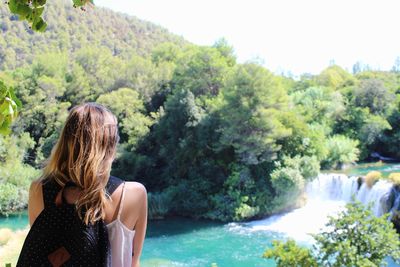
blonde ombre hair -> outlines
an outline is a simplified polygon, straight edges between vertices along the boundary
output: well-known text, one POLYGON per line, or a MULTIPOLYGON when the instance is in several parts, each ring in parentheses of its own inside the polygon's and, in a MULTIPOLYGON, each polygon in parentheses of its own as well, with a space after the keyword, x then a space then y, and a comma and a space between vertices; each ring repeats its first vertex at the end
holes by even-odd
POLYGON ((58 141, 53 148, 50 156, 47 161, 43 171, 42 179, 54 179, 59 185, 63 186, 68 182, 72 182, 81 189, 81 193, 75 203, 79 217, 87 224, 95 222, 105 217, 105 205, 107 197, 105 190, 110 174, 112 162, 115 156, 117 144, 119 140, 117 121, 116 117, 105 107, 96 103, 85 103, 72 108, 67 119, 58 141))

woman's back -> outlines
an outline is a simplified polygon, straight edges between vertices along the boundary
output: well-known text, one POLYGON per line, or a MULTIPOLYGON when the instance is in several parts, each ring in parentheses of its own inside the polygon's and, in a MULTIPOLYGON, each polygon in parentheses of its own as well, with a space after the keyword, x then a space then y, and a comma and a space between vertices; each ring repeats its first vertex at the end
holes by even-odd
MULTIPOLYGON (((52 216, 42 220, 40 215, 48 210, 47 200, 49 193, 42 182, 47 181, 59 186, 65 206, 72 207, 69 211, 74 211, 73 215, 65 215, 66 221, 71 217, 77 217, 82 225, 87 226, 101 224, 111 224, 106 229, 124 231, 118 238, 124 242, 112 242, 112 250, 125 256, 131 254, 132 266, 138 266, 145 235, 147 220, 147 196, 145 188, 139 183, 129 182, 123 183, 118 179, 110 178, 111 166, 116 154, 116 147, 119 140, 117 119, 108 109, 101 105, 94 103, 87 103, 75 107, 71 109, 59 138, 50 155, 43 170, 42 178, 31 184, 28 206, 29 218, 31 226, 37 220, 41 220, 45 224, 52 221, 52 216), (132 234, 135 229, 135 235, 132 234)), ((60 210, 53 208, 55 200, 51 197, 52 213, 60 210)), ((129 263, 119 262, 115 267, 124 266, 129 263)), ((40 230, 45 233, 46 228, 40 230)), ((57 235, 52 237, 57 239, 57 235)))
MULTIPOLYGON (((103 237, 95 243, 101 246, 101 256, 96 252, 89 252, 90 256, 79 256, 85 266, 91 266, 87 262, 95 263, 96 266, 102 266, 93 259, 101 259, 105 257, 107 252, 104 242, 109 242, 111 250, 111 262, 113 267, 132 266, 139 265, 139 258, 141 254, 143 241, 146 229, 147 215, 147 201, 146 190, 141 184, 133 182, 126 182, 111 175, 108 183, 105 189, 110 196, 110 201, 106 202, 104 225, 108 233, 107 240, 103 237)), ((45 181, 45 185, 41 182, 34 182, 31 188, 30 197, 29 214, 32 219, 31 224, 38 220, 45 222, 35 222, 43 225, 32 235, 37 235, 38 232, 49 236, 42 239, 42 242, 48 240, 59 240, 62 236, 53 236, 43 231, 43 226, 48 228, 49 224, 48 216, 43 214, 44 207, 51 206, 51 202, 55 202, 56 195, 62 188, 53 181, 45 181)), ((71 229, 72 224, 71 219, 76 220, 77 216, 72 216, 73 213, 62 210, 56 211, 58 218, 52 215, 53 218, 61 228, 61 218, 63 223, 71 228, 65 233, 71 237, 79 231, 71 229)), ((74 203, 80 191, 70 187, 69 190, 64 190, 64 197, 68 204, 74 203)), ((80 240, 79 245, 87 248, 86 251, 91 249, 86 245, 84 240, 80 240)), ((74 251, 84 253, 86 249, 78 248, 73 248, 74 251)), ((98 226, 96 231, 102 230, 103 223, 98 226)), ((90 233, 97 238, 101 235, 90 233)))
MULTIPOLYGON (((131 266, 132 261, 134 266, 139 265, 139 258, 141 254, 142 244, 140 241, 144 239, 147 222, 147 196, 145 188, 141 184, 134 182, 122 182, 111 196, 111 200, 106 207, 106 213, 105 222, 108 229, 112 258, 112 266, 131 266)), ((114 176, 109 179, 116 179, 114 176)))
MULTIPOLYGON (((114 210, 117 211, 117 216, 114 220, 107 224, 107 227, 112 256, 112 266, 131 266, 132 264, 133 242, 135 231, 129 228, 122 223, 121 218, 121 214, 123 210, 125 193, 125 181, 122 185, 122 192, 120 193, 121 197, 120 196, 118 207, 114 210)), ((110 176, 110 180, 116 178, 110 176)))
POLYGON ((77 213, 74 205, 67 202, 63 194, 66 190, 64 189, 53 180, 46 179, 39 183, 43 193, 42 200, 44 208, 35 220, 26 238, 16 266, 91 266, 95 267, 100 266, 110 266, 111 260, 107 231, 104 221, 100 220, 92 224, 86 224, 82 222, 77 213))

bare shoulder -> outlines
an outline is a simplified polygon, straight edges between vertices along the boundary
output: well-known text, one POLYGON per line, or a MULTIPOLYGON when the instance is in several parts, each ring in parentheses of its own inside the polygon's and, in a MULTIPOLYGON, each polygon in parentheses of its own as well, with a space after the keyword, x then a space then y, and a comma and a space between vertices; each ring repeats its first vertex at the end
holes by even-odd
POLYGON ((130 210, 140 208, 143 204, 143 203, 147 201, 147 191, 145 187, 141 183, 135 182, 126 182, 125 202, 127 206, 128 206, 130 210))
POLYGON ((43 197, 42 188, 42 184, 40 179, 37 179, 31 183, 29 191, 28 211, 29 221, 31 226, 35 220, 40 213, 44 208, 43 197))
POLYGON ((126 185, 127 195, 131 196, 135 196, 138 198, 148 197, 147 196, 147 191, 144 185, 140 183, 136 182, 126 182, 126 185))
POLYGON ((147 211, 147 191, 145 187, 141 183, 135 182, 126 182, 125 187, 125 193, 124 206, 122 214, 123 221, 128 228, 133 229, 137 223, 143 216, 147 211))
POLYGON ((37 179, 33 181, 32 182, 30 186, 29 192, 31 197, 35 198, 37 196, 41 197, 42 195, 42 186, 41 179, 37 179))

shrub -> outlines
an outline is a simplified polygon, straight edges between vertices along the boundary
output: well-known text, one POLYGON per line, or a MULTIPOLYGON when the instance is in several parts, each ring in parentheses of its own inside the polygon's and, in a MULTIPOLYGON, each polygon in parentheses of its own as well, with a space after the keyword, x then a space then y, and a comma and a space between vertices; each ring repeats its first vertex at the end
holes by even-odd
POLYGON ((385 257, 391 257, 398 263, 400 263, 400 242, 399 237, 394 228, 392 223, 388 220, 388 214, 380 217, 375 217, 372 212, 370 207, 365 207, 362 203, 357 202, 346 205, 346 209, 340 213, 335 217, 331 217, 326 225, 328 230, 319 234, 313 236, 316 241, 314 248, 314 254, 321 266, 330 266, 334 267, 349 266, 381 266, 385 265, 385 257))
POLYGON ((171 207, 171 196, 169 192, 170 191, 165 191, 161 193, 148 193, 148 213, 149 219, 162 219, 170 211, 171 207))
POLYGON ((26 164, 22 164, 18 162, 12 162, 5 164, 0 164, 0 181, 3 181, 3 183, 9 183, 14 185, 27 191, 32 181, 40 176, 40 171, 26 164))
POLYGON ((294 240, 289 240, 285 242, 274 240, 273 243, 273 248, 266 251, 263 255, 264 258, 271 258, 275 260, 277 264, 277 267, 318 267, 316 260, 313 257, 309 249, 298 246, 294 240))
POLYGON ((210 197, 210 203, 213 207, 205 216, 206 218, 227 221, 239 221, 253 217, 259 214, 260 210, 259 204, 260 204, 258 193, 263 191, 264 188, 256 186, 256 180, 248 167, 238 164, 232 164, 230 167, 231 173, 224 182, 223 186, 223 190, 215 194, 210 197))
POLYGON ((18 188, 15 185, 8 183, 4 184, 0 184, 0 214, 6 214, 6 215, 10 212, 16 210, 19 206, 20 201, 18 188))
POLYGON ((25 239, 28 233, 29 229, 23 229, 25 230, 20 230, 13 232, 12 233, 10 238, 7 243, 3 246, 1 247, 0 252, 0 266, 5 266, 8 262, 10 265, 8 266, 16 266, 16 264, 25 239))
POLYGON ((285 243, 278 241, 273 242, 274 248, 268 250, 264 253, 264 257, 275 259, 279 267, 299 266, 303 267, 316 266, 326 266, 331 267, 354 266, 366 267, 379 266, 385 266, 385 257, 392 257, 396 263, 400 264, 400 242, 399 237, 390 221, 388 221, 388 214, 381 217, 375 217, 372 213, 369 207, 364 207, 362 203, 356 202, 345 205, 346 209, 337 215, 337 217, 330 217, 329 221, 326 225, 326 231, 313 236, 316 242, 311 249, 298 247, 294 241, 290 240, 285 243))
POLYGON ((3 228, 1 229, 0 230, 0 246, 3 246, 4 245, 10 240, 13 233, 11 229, 7 228, 3 228))
MULTIPOLYGON (((282 165, 285 167, 291 168, 292 169, 299 170, 301 174, 305 180, 311 180, 317 177, 319 173, 320 169, 320 164, 316 156, 305 156, 301 157, 297 155, 297 156, 293 157, 283 156, 282 161, 282 165)), ((277 166, 280 167, 280 164, 277 166)))
POLYGON ((364 181, 369 188, 373 188, 372 187, 378 180, 382 178, 382 174, 380 172, 376 171, 371 171, 365 176, 364 181))
POLYGON ((26 156, 28 149, 33 148, 34 144, 28 133, 24 133, 19 136, 0 136, 0 215, 6 215, 13 211, 27 207, 29 185, 33 179, 38 177, 40 172, 34 168, 28 165, 23 163, 24 159, 26 156))
POLYGON ((271 180, 272 186, 275 190, 275 196, 272 202, 272 213, 280 212, 290 207, 294 207, 297 201, 304 186, 305 182, 300 170, 288 167, 284 167, 282 168, 278 168, 273 171, 271 175, 271 180))
POLYGON ((390 181, 395 185, 399 186, 400 184, 400 173, 391 173, 388 178, 389 178, 390 181))
POLYGON ((294 190, 298 190, 303 188, 304 184, 304 179, 299 169, 297 169, 289 167, 282 167, 275 169, 271 174, 271 179, 272 185, 278 195, 283 194, 285 194, 294 190))
POLYGON ((357 147, 359 143, 357 140, 353 140, 345 136, 341 135, 334 135, 328 139, 326 144, 328 152, 328 154, 323 161, 323 168, 333 168, 338 169, 342 167, 343 165, 355 162, 357 161, 360 152, 357 147))
POLYGON ((33 179, 39 176, 39 171, 27 165, 23 164, 17 162, 13 164, 10 163, 6 164, 0 164, 0 215, 6 215, 11 212, 25 208, 27 206, 29 185, 33 179))
POLYGON ((300 169, 304 179, 308 180, 312 180, 318 176, 320 169, 320 163, 316 156, 303 156, 300 161, 300 169))
POLYGON ((320 168, 318 159, 314 156, 302 156, 304 157, 297 156, 293 157, 283 156, 282 161, 276 164, 276 168, 271 172, 271 185, 275 192, 274 197, 270 206, 272 206, 271 211, 273 213, 282 211, 288 208, 292 208, 299 205, 299 198, 307 180, 311 180, 318 176, 320 168))
POLYGON ((242 202, 239 207, 235 209, 235 218, 237 218, 239 220, 249 218, 256 216, 259 212, 259 207, 254 207, 250 206, 247 204, 242 202))

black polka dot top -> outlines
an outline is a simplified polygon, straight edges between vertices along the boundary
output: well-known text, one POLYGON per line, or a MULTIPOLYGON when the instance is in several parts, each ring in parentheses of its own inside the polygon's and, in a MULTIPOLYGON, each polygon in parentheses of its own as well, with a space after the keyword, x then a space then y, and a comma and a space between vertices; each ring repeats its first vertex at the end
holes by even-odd
MULTIPOLYGON (((85 225, 79 217, 74 204, 69 204, 64 201, 61 205, 56 205, 56 197, 62 188, 53 180, 45 180, 42 184, 44 205, 44 209, 37 218, 31 228, 26 238, 17 263, 17 267, 40 266, 83 266, 87 267, 96 266, 110 266, 111 256, 106 224, 101 220, 93 224, 85 225)), ((106 187, 108 194, 111 195, 118 186, 122 183, 121 179, 111 176, 106 187)))

